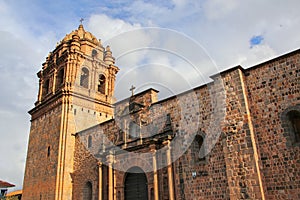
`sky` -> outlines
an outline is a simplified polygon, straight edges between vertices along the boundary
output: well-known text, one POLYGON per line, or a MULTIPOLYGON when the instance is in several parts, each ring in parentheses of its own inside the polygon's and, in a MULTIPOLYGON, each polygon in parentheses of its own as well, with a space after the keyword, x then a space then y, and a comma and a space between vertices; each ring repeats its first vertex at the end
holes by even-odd
POLYGON ((248 68, 259 63, 300 48, 300 0, 246 0, 242 1, 236 0, 138 0, 134 1, 118 0, 113 1, 107 0, 98 1, 86 0, 73 1, 43 0, 0 0, 0 129, 0 150, 1 154, 0 169, 0 179, 16 184, 16 189, 22 188, 30 123, 30 117, 27 112, 32 108, 37 99, 38 81, 36 74, 40 69, 48 53, 54 50, 56 44, 68 33, 78 28, 80 18, 84 18, 83 24, 85 29, 93 34, 105 44, 109 44, 116 59, 116 64, 120 69, 116 82, 116 97, 120 100, 130 95, 129 87, 134 84, 139 92, 152 86, 161 91, 160 99, 166 97, 210 81, 209 76, 238 65, 248 68))

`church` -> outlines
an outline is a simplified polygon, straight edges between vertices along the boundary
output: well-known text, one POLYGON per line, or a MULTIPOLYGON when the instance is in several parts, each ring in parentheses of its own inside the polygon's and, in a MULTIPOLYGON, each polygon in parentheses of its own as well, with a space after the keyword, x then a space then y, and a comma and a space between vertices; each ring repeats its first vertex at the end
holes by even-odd
POLYGON ((158 90, 150 88, 135 94, 134 86, 130 89, 132 93, 125 99, 118 101, 114 98, 115 80, 119 70, 109 46, 104 47, 98 39, 85 29, 81 23, 77 29, 66 35, 48 56, 37 74, 39 81, 39 89, 34 108, 30 110, 31 124, 23 188, 23 200, 30 200, 159 200, 232 199, 300 199, 300 49, 291 52, 247 69, 237 66, 211 76, 212 82, 158 101, 158 90))

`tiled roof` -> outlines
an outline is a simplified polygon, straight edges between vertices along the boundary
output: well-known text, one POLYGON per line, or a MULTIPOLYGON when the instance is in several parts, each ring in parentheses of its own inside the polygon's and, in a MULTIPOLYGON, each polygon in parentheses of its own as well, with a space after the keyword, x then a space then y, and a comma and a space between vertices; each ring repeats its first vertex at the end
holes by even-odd
POLYGON ((4 188, 13 187, 16 186, 12 184, 4 181, 0 180, 0 188, 4 188))
POLYGON ((6 197, 16 196, 17 195, 21 195, 22 194, 22 190, 17 190, 12 192, 11 192, 6 195, 6 197))

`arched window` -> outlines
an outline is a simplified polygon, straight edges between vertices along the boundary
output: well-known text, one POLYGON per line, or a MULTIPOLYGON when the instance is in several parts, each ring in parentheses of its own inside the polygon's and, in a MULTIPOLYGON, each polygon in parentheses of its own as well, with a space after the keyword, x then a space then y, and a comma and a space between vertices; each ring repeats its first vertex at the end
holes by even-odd
POLYGON ((88 148, 92 147, 92 136, 90 134, 88 137, 88 148))
POLYGON ((43 95, 47 95, 49 92, 49 79, 48 79, 44 82, 43 87, 42 91, 43 89, 43 95))
POLYGON ((98 89, 97 87, 98 92, 100 92, 104 94, 105 94, 105 87, 106 79, 104 75, 102 74, 99 75, 98 84, 98 89))
POLYGON ((86 88, 88 88, 89 76, 89 71, 88 69, 84 67, 83 69, 82 67, 80 78, 80 86, 82 86, 86 88))
POLYGON ((62 83, 63 85, 64 77, 64 69, 63 69, 59 70, 59 71, 57 75, 57 87, 61 85, 62 83))
POLYGON ((83 189, 83 200, 92 200, 92 183, 88 181, 85 185, 83 189))
POLYGON ((139 125, 138 125, 134 122, 130 122, 129 127, 129 134, 128 138, 138 138, 140 133, 140 129, 139 125))
POLYGON ((300 112, 295 110, 294 110, 287 112, 287 116, 289 121, 289 127, 294 140, 294 143, 299 143, 300 141, 300 112))
POLYGON ((200 161, 205 161, 204 144, 203 146, 204 138, 200 135, 196 135, 191 145, 191 150, 192 158, 195 164, 199 162, 200 161))

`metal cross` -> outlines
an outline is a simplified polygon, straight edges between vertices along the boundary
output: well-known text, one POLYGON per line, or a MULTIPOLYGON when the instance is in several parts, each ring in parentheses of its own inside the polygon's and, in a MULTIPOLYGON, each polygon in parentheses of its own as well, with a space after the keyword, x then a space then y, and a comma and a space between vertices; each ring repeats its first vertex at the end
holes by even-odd
POLYGON ((130 90, 132 94, 133 97, 134 94, 134 90, 137 88, 132 85, 130 89, 130 90))
POLYGON ((82 22, 85 20, 82 18, 79 20, 82 25, 82 22))

